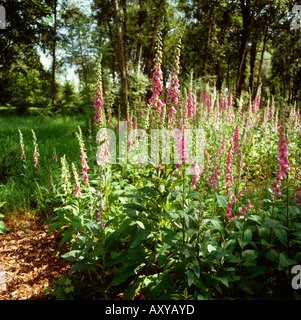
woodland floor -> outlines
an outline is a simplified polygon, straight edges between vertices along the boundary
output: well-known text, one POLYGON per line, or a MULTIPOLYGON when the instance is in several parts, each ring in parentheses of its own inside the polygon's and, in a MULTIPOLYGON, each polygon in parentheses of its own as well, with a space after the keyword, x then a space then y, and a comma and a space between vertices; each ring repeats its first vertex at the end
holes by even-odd
POLYGON ((47 235, 50 226, 45 224, 39 217, 27 214, 17 218, 11 218, 4 220, 9 230, 5 235, 0 235, 0 300, 40 300, 55 299, 51 294, 42 291, 49 286, 53 287, 54 283, 60 278, 63 273, 67 273, 71 266, 71 264, 62 258, 55 256, 55 252, 58 246, 59 240, 55 238, 54 234, 47 235))

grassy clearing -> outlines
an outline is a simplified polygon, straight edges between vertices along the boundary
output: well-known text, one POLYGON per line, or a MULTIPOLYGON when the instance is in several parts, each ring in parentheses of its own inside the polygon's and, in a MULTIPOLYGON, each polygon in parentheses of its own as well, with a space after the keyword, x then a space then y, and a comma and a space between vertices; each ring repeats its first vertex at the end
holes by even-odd
POLYGON ((79 149, 78 143, 75 135, 78 125, 85 131, 88 130, 89 123, 87 115, 78 113, 70 115, 62 114, 47 118, 34 115, 27 115, 5 114, 0 115, 0 196, 1 202, 5 202, 5 205, 1 207, 1 213, 7 214, 13 212, 20 212, 38 209, 43 211, 48 210, 46 203, 41 206, 46 195, 51 191, 50 184, 50 172, 54 173, 59 167, 53 158, 55 149, 58 160, 65 154, 68 161, 78 157, 79 149), (33 139, 31 129, 34 130, 38 140, 38 146, 40 155, 38 168, 34 168, 33 153, 33 139), (20 144, 18 129, 22 131, 24 142, 24 149, 28 168, 27 175, 24 175, 24 163, 21 159, 20 144))

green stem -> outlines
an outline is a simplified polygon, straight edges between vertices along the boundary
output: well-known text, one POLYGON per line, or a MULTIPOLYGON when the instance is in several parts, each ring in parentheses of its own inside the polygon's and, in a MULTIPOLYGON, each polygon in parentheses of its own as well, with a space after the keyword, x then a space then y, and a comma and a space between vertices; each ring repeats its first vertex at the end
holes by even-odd
MULTIPOLYGON (((184 198, 185 192, 185 166, 183 169, 183 185, 182 202, 182 207, 184 213, 184 206, 185 196, 184 198)), ((185 220, 183 216, 182 221, 182 234, 183 240, 182 238, 183 245, 184 247, 185 243, 185 220)))
POLYGON ((286 206, 287 206, 286 211, 287 217, 286 215, 287 229, 287 252, 288 258, 290 255, 290 232, 289 209, 289 177, 287 172, 286 180, 287 194, 286 193, 287 201, 286 206))

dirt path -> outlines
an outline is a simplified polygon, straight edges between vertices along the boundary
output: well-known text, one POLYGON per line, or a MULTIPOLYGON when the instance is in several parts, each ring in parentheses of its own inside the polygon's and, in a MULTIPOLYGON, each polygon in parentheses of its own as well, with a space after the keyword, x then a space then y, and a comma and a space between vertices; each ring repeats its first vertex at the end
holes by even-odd
POLYGON ((42 289, 53 285, 62 274, 68 272, 71 266, 70 263, 63 259, 54 255, 55 250, 58 246, 58 241, 55 239, 54 234, 46 235, 50 227, 46 225, 36 216, 25 215, 20 218, 9 221, 5 220, 6 225, 11 229, 6 235, 0 235, 0 300, 14 300, 37 299, 53 299, 52 295, 45 293, 42 289))

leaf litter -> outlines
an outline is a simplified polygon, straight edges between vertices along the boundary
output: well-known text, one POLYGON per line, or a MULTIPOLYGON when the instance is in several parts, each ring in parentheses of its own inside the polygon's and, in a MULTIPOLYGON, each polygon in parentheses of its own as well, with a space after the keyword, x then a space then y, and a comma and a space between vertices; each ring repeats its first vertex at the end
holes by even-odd
POLYGON ((52 287, 62 274, 67 273, 73 264, 60 257, 55 255, 59 242, 54 233, 48 235, 49 226, 44 223, 41 218, 33 215, 25 214, 18 218, 6 218, 5 224, 8 226, 9 230, 6 234, 0 234, 0 300, 40 300, 55 299, 50 293, 45 292, 46 287, 52 287))

